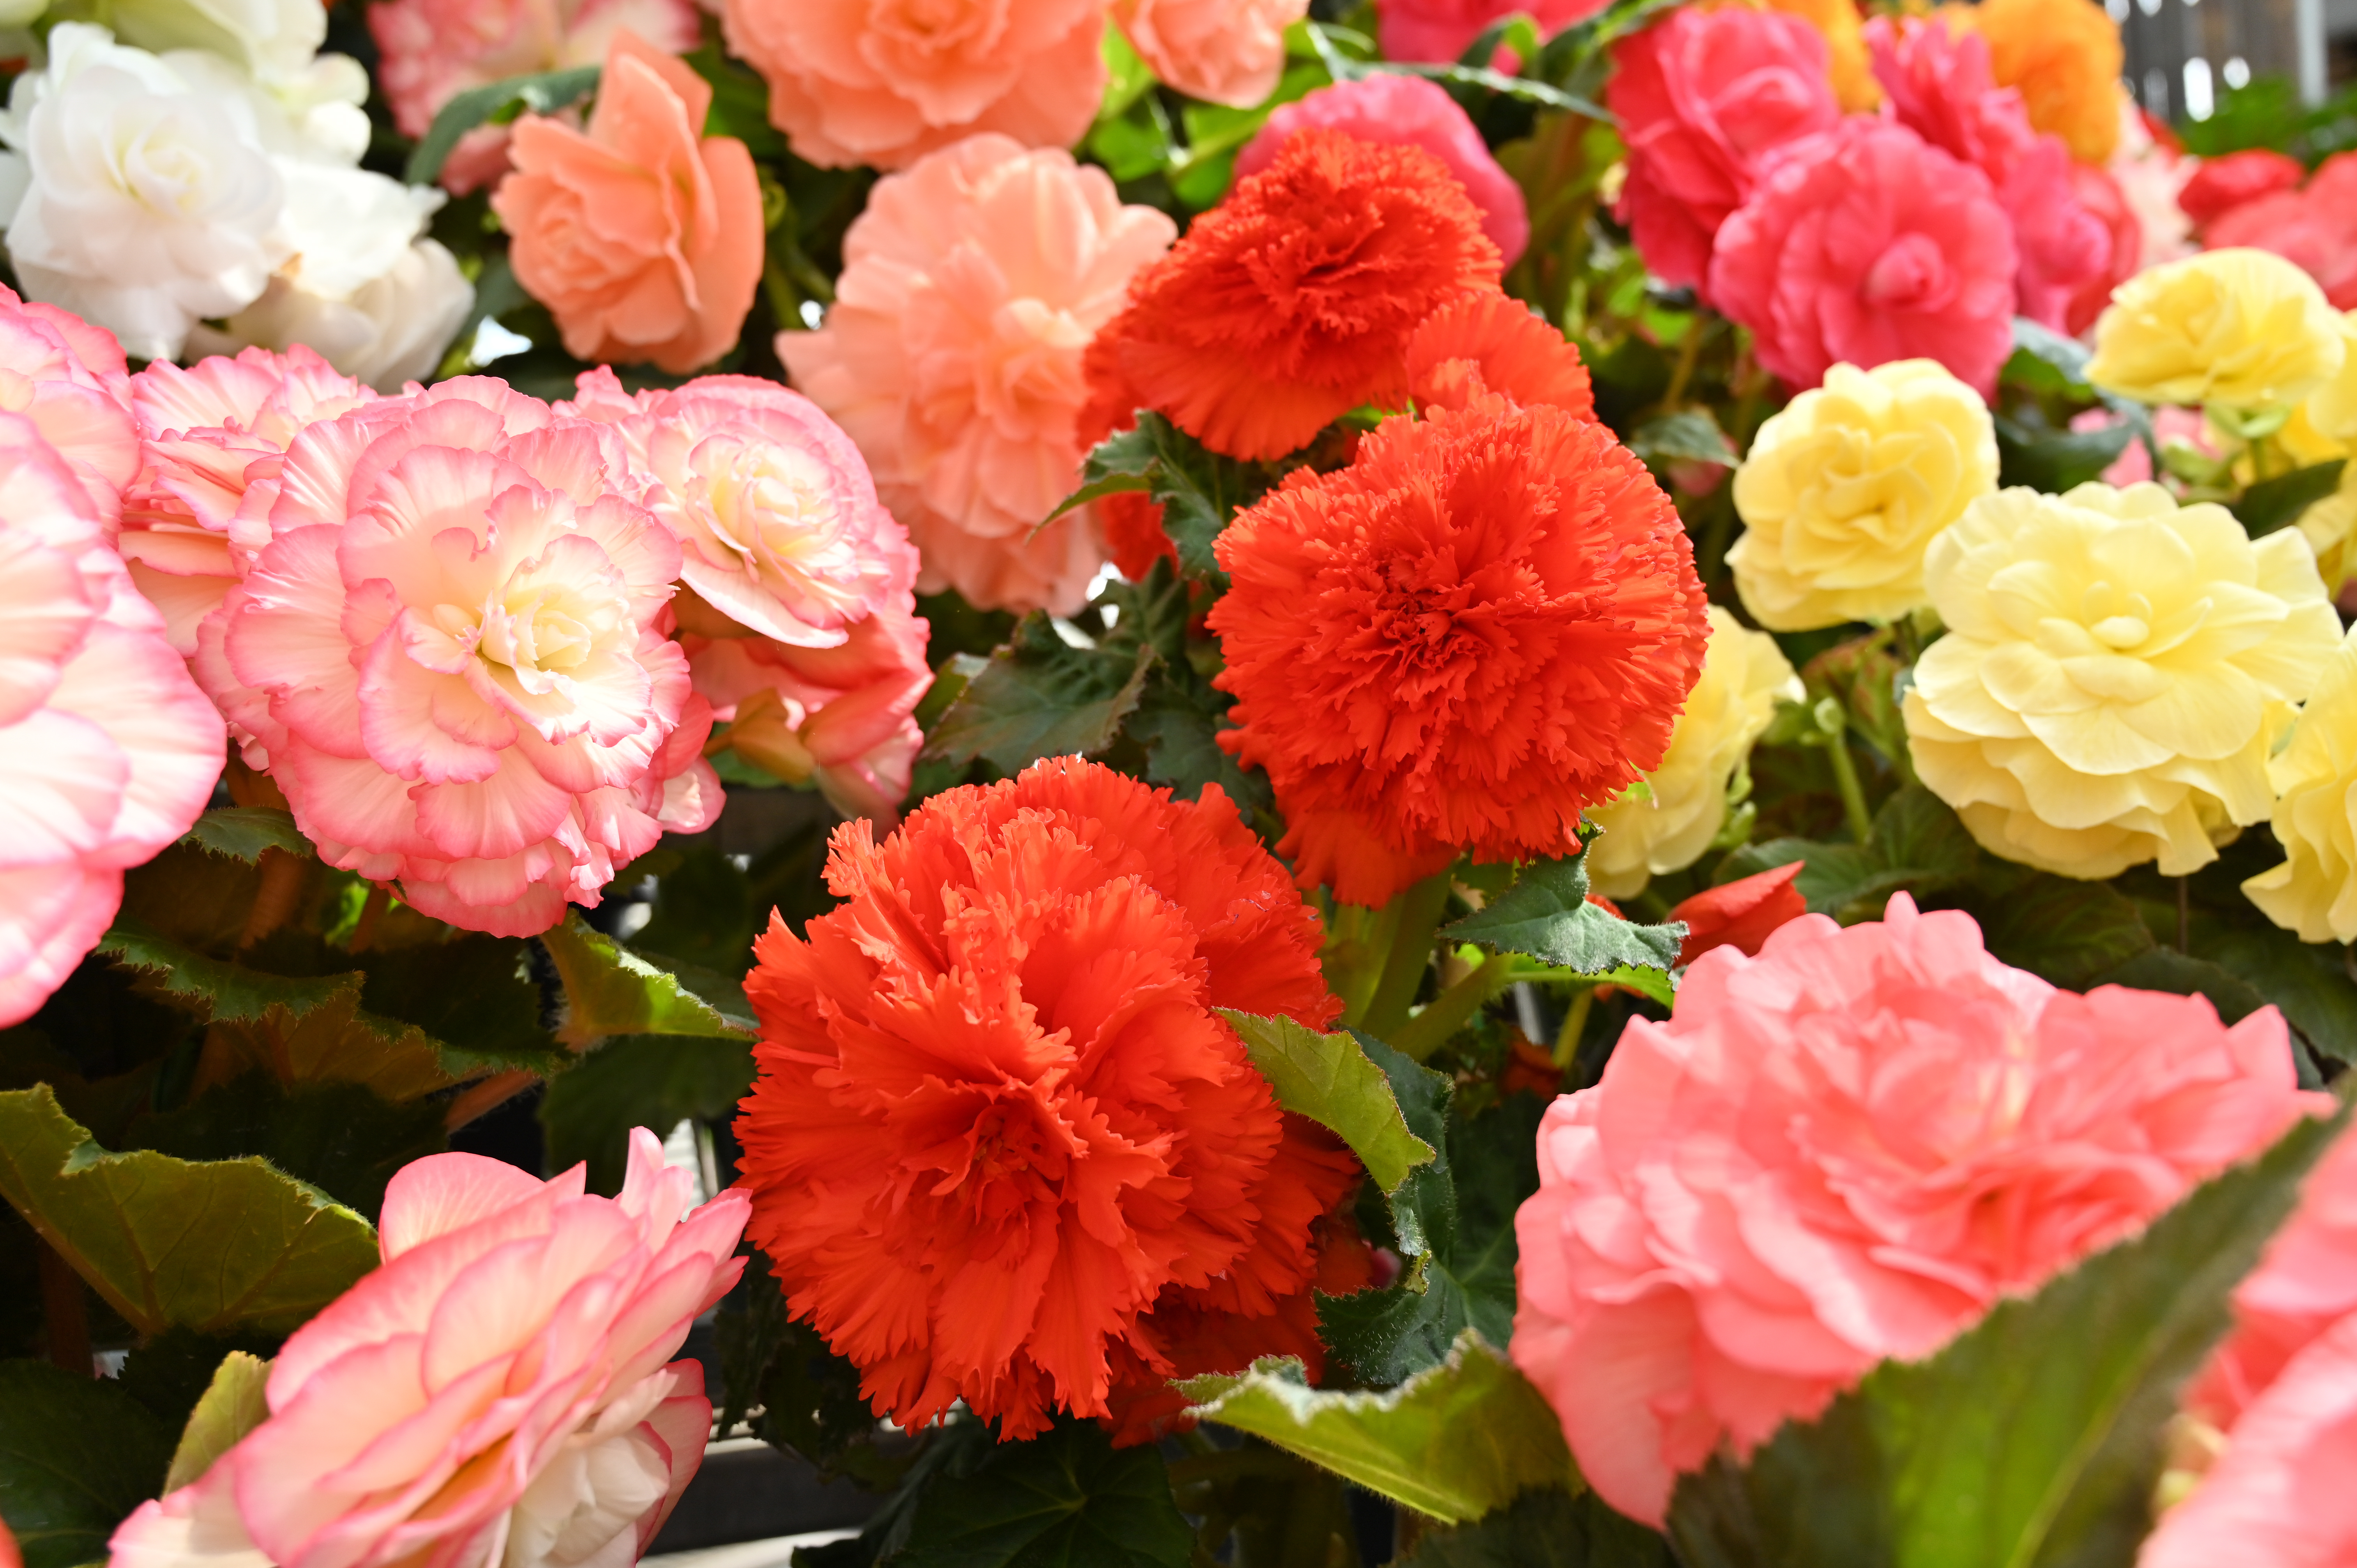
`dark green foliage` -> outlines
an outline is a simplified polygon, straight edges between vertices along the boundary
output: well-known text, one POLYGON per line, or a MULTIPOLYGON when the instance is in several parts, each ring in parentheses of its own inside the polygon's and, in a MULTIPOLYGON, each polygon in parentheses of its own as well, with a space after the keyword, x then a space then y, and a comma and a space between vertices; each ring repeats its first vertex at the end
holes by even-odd
POLYGON ((124 1518, 160 1490, 178 1435, 122 1388, 107 1380, 73 1376, 44 1362, 0 1361, 0 1517, 16 1537, 27 1568, 74 1568, 107 1559, 106 1541, 124 1518))
POLYGON ((610 1037, 587 1053, 575 1069, 550 1080, 539 1108, 549 1168, 559 1171, 586 1159, 590 1190, 609 1195, 619 1191, 625 1173, 629 1133, 642 1125, 662 1136, 683 1120, 716 1120, 729 1115, 755 1077, 749 1040, 737 1037, 633 1035, 610 1037))
POLYGON ((253 1072, 210 1089, 174 1111, 142 1115, 131 1122, 121 1147, 158 1150, 191 1161, 224 1160, 258 1154, 280 1170, 318 1188, 374 1222, 391 1176, 409 1161, 439 1152, 446 1146, 442 1106, 430 1101, 394 1105, 359 1083, 335 1082, 283 1086, 266 1073, 253 1072))
POLYGON ((1581 975, 1605 975, 1620 969, 1644 969, 1666 972, 1674 966, 1685 929, 1682 925, 1649 926, 1617 918, 1606 909, 1587 902, 1588 880, 1584 855, 1534 863, 1523 868, 1512 887, 1473 914, 1448 927, 1444 935, 1454 941, 1478 942, 1501 951, 1523 953, 1581 975))
POLYGON ((1668 1542, 1663 1536, 1618 1514, 1589 1491, 1575 1497, 1565 1490, 1529 1492, 1507 1508, 1480 1520, 1451 1530, 1435 1530, 1422 1536, 1412 1550, 1398 1559, 1394 1568, 1675 1568, 1668 1542))

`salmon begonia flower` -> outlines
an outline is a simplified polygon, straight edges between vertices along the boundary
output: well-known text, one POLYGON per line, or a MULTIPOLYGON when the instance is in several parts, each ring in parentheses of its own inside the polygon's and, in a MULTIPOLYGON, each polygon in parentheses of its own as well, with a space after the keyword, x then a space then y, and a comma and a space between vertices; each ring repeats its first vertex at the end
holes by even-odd
POLYGON ((249 766, 267 769, 325 861, 376 881, 393 881, 421 911, 469 929, 529 936, 557 923, 568 900, 594 906, 615 869, 650 849, 663 830, 699 831, 718 812, 718 781, 699 756, 711 720, 666 626, 682 546, 643 505, 622 436, 483 378, 459 378, 401 398, 377 399, 300 432, 274 476, 250 487, 242 506, 267 520, 269 537, 250 571, 199 627, 194 672, 228 716, 249 766))
POLYGON ((405 1165, 387 1187, 379 1237, 383 1262, 290 1337, 270 1367, 266 1417, 191 1484, 140 1507, 113 1534, 109 1568, 183 1568, 264 1563, 292 1568, 400 1560, 427 1568, 608 1568, 642 1557, 701 1462, 713 1414, 697 1360, 672 1360, 695 1317, 724 1296, 745 1265, 732 1254, 748 1216, 746 1195, 730 1190, 683 1216, 693 1178, 664 1165, 656 1137, 633 1129, 625 1183, 617 1197, 586 1195, 584 1165, 544 1182, 508 1164, 461 1152, 438 1155, 405 1165))
POLYGON ((1756 958, 1724 945, 1694 961, 1667 1023, 1632 1018, 1595 1087, 1556 1101, 1539 1131, 1540 1189, 1518 1212, 1518 1306, 1512 1355, 1555 1407, 1581 1472, 1603 1499, 1637 1520, 1661 1524, 1676 1478, 1727 1444, 1745 1457, 1788 1420, 1809 1420, 1886 1357, 1920 1360, 1979 1319, 2003 1296, 2028 1293, 2078 1260, 2135 1230, 2225 1165, 2260 1152, 2300 1116, 2330 1109, 2330 1097, 2298 1090, 2287 1025, 2271 1006, 2226 1027, 2208 1000, 2104 986, 2081 996, 1996 961, 1962 911, 1921 913, 1900 893, 1880 920, 1843 929, 1826 916, 1802 916, 1770 933, 1756 958))
POLYGON ((204 809, 223 763, 222 725, 165 639, 160 618, 131 584, 80 473, 44 439, 39 427, 24 414, 0 412, 0 1027, 18 1023, 37 1011, 110 927, 122 898, 124 870, 145 862, 184 832, 204 809))
POLYGON ((1276 86, 1286 58, 1285 32, 1307 16, 1308 0, 1114 0, 1112 16, 1136 53, 1159 80, 1189 96, 1234 108, 1253 109, 1266 100, 1276 86))
POLYGON ((1283 1112, 1219 1008, 1280 1015, 1320 1028, 1340 1010, 1318 969, 1318 923, 1216 784, 1190 803, 1080 758, 1056 758, 999 783, 936 794, 879 844, 864 821, 836 830, 825 875, 843 904, 796 936, 779 919, 759 940, 747 990, 762 1022, 758 1079, 737 1122, 754 1240, 769 1256, 791 1309, 861 1369, 863 1392, 879 1412, 915 1427, 962 1400, 1008 1441, 1038 1434, 1058 1412, 1121 1421, 1125 1440, 1151 1436, 1175 1370, 1240 1370, 1260 1353, 1297 1354, 1319 1366, 1312 1284, 1349 1288, 1319 1258, 1349 1228, 1332 1216, 1358 1184, 1357 1162, 1324 1131, 1283 1112))
POLYGON ((764 267, 762 199, 753 162, 742 141, 702 134, 713 91, 693 70, 622 28, 615 32, 587 132, 553 118, 527 114, 513 127, 515 172, 500 184, 491 204, 512 238, 510 255, 518 282, 554 316, 568 353, 583 360, 649 361, 675 375, 701 368, 735 346, 764 267))

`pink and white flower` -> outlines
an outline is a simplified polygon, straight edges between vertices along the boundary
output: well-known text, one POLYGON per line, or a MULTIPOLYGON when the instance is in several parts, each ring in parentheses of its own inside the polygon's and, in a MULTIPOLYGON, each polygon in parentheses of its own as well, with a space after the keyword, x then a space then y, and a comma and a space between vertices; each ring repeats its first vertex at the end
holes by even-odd
POLYGON ((0 285, 0 410, 28 417, 47 443, 73 467, 102 521, 111 530, 120 508, 122 489, 137 470, 140 446, 131 414, 125 357, 113 335, 57 306, 26 300, 0 285))
POLYGON ((186 831, 204 808, 222 766, 221 722, 165 639, 160 618, 131 585, 79 472, 46 441, 33 419, 0 412, 0 1027, 31 1015, 102 936, 121 903, 124 870, 144 863, 186 831))
POLYGON ((526 936, 554 925, 568 900, 594 905, 617 867, 650 848, 663 830, 701 831, 718 811, 718 782, 700 756, 710 708, 691 692, 686 659, 667 633, 681 546, 643 504, 621 436, 484 378, 464 378, 402 397, 375 400, 298 433, 276 474, 249 488, 242 507, 267 520, 269 537, 250 571, 200 626, 193 670, 226 714, 249 764, 269 771, 325 860, 376 881, 399 881, 404 898, 425 913, 470 929, 526 936))
POLYGON ((671 1361, 695 1316, 726 1293, 745 1266, 731 1255, 749 1212, 745 1194, 730 1190, 682 1217, 693 1190, 687 1174, 665 1166, 653 1134, 636 1129, 619 1197, 587 1196, 582 1165, 544 1183, 500 1161, 453 1152, 410 1164, 389 1185, 379 1238, 384 1262, 291 1337, 273 1364, 265 1391, 269 1415, 190 1485, 144 1505, 113 1534, 111 1568, 328 1568, 398 1561, 422 1568, 626 1568, 642 1555, 700 1464, 712 1413, 697 1361, 671 1361))

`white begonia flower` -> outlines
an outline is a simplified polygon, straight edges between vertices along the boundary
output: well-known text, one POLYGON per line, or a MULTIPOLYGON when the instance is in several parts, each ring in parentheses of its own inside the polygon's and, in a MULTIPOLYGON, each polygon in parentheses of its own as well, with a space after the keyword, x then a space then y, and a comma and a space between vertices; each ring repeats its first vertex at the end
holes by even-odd
POLYGON ((60 19, 99 24, 125 44, 160 54, 175 50, 197 50, 226 58, 262 81, 274 81, 303 74, 326 41, 328 17, 322 0, 63 0, 51 13, 60 19))
POLYGON ((263 85, 222 57, 185 49, 160 56, 116 43, 103 28, 69 22, 51 30, 48 68, 18 78, 0 129, 0 221, 27 295, 62 306, 114 333, 134 357, 177 358, 199 319, 233 317, 259 299, 275 278, 327 302, 343 303, 403 263, 441 197, 352 166, 367 146, 366 78, 354 61, 329 55, 263 85))
POLYGON ((231 353, 250 345, 283 351, 298 343, 315 349, 339 371, 388 394, 433 372, 471 310, 475 293, 449 252, 436 241, 416 241, 391 269, 339 300, 324 298, 277 277, 258 301, 227 320, 224 331, 199 326, 189 337, 189 353, 231 353))

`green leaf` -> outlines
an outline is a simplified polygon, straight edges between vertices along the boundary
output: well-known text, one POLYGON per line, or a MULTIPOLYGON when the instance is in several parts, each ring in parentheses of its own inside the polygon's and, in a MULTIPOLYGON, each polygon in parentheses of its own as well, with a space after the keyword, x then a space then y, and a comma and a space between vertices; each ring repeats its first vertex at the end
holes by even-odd
POLYGON ((1649 463, 1688 461, 1731 467, 1737 460, 1735 453, 1710 411, 1702 406, 1659 415, 1640 425, 1630 436, 1628 447, 1649 463))
POLYGON ((1458 1336, 1445 1360, 1385 1392, 1311 1390, 1297 1358, 1263 1358, 1247 1373, 1202 1375, 1179 1385, 1192 1405, 1189 1414, 1248 1433, 1341 1475, 1351 1481, 1449 1525, 1481 1518, 1526 1489, 1576 1485, 1577 1475, 1555 1414, 1537 1390, 1498 1351, 1469 1328, 1458 1336))
POLYGON ((2120 423, 2084 432, 2052 429, 2025 419, 1996 413, 1994 423, 2000 460, 1999 483, 2007 486, 2025 486, 2057 494, 2095 478, 2123 452, 2136 433, 2131 424, 2120 423))
POLYGON ((196 1483, 218 1458, 264 1420, 269 1412, 264 1395, 269 1363, 250 1353, 233 1350, 225 1356, 191 1413, 173 1454, 163 1488, 167 1491, 196 1483))
POLYGON ((2222 1022, 2233 1025, 2266 1004, 2264 997, 2246 983, 2216 963, 2156 945, 2143 950, 2106 974, 2103 983, 2137 989, 2205 997, 2214 1005, 2222 1022))
POLYGON ((1524 953, 1581 976, 1600 976, 1621 968, 1668 972, 1674 968, 1684 932, 1684 925, 1647 926, 1629 921, 1587 901, 1589 884, 1583 855, 1534 863, 1524 867, 1511 888, 1476 913, 1444 929, 1443 938, 1457 942, 1478 942, 1498 950, 1524 953))
POLYGON ((549 114, 596 91, 602 68, 595 65, 512 77, 458 92, 444 104, 409 157, 402 177, 413 186, 432 185, 463 134, 486 122, 505 123, 524 110, 549 114))
POLYGON ((1121 491, 1142 491, 1163 507, 1163 523, 1186 575, 1224 588, 1226 580, 1214 559, 1212 545, 1237 509, 1251 503, 1268 489, 1271 477, 1262 468, 1211 453, 1157 412, 1139 410, 1135 424, 1102 441, 1084 459, 1082 489, 1060 503, 1054 516, 1091 500, 1121 491))
POLYGON ((716 972, 740 976, 750 964, 750 942, 766 923, 767 909, 756 909, 750 876, 716 845, 689 850, 677 864, 656 877, 651 917, 631 938, 632 945, 640 951, 685 961, 716 972))
POLYGON ((45 1362, 0 1360, 0 1516, 16 1539, 27 1568, 73 1568, 107 1560, 107 1539, 128 1514, 157 1494, 172 1457, 173 1436, 157 1420, 111 1381, 75 1376, 45 1362))
POLYGON ((2357 985, 2351 984, 2341 950, 2330 945, 2301 943, 2295 934, 2271 926, 2223 930, 2199 940, 2196 951, 2251 987, 2266 1001, 2277 1006, 2317 1051, 2341 1062, 2357 1062, 2357 985))
POLYGON ((588 1052, 574 1069, 549 1082, 538 1112, 545 1132, 548 1168, 562 1170, 587 1160, 591 1191, 618 1193, 626 1169, 628 1134, 633 1127, 646 1126, 660 1137, 686 1119, 710 1120, 726 1115, 749 1089, 755 1073, 749 1041, 738 1037, 700 1038, 658 1036, 631 1036, 610 1038, 588 1052))
POLYGON ((265 849, 277 849, 303 858, 316 858, 314 847, 296 827, 290 811, 266 807, 230 807, 208 811, 197 820, 182 841, 219 855, 255 864, 265 849))
POLYGON ((1385 1195, 1394 1194, 1412 1170, 1439 1157, 1436 1147, 1410 1132, 1388 1079, 1349 1032, 1317 1033, 1289 1017, 1256 1015, 1222 1008, 1214 1010, 1235 1028, 1255 1067, 1268 1079, 1280 1105, 1329 1129, 1345 1141, 1385 1195))
POLYGON ((127 918, 117 920, 94 950, 125 967, 145 972, 155 991, 214 1020, 259 1021, 276 1007, 295 1015, 308 1014, 348 992, 357 998, 361 976, 357 972, 307 976, 272 973, 198 951, 127 918))
POLYGON ((1676 1568, 1665 1538, 1614 1512, 1590 1491, 1575 1497, 1560 1489, 1525 1493, 1510 1507, 1476 1522, 1452 1530, 1429 1531, 1420 1536, 1412 1551, 1396 1562, 1395 1568, 1676 1568))
POLYGON ((2030 318, 2017 317, 2012 322, 2013 353, 2000 371, 2001 381, 2090 402, 2099 394, 2096 388, 2086 379, 2085 369, 2093 355, 2084 345, 2030 318))
POLYGON ((2253 539, 2296 523, 2309 507, 2338 491, 2347 459, 2336 458, 2294 470, 2251 485, 2230 507, 2253 539))
POLYGON ((121 1143, 124 1150, 146 1149, 194 1162, 227 1160, 253 1155, 368 1218, 378 1214, 388 1181, 403 1165, 447 1148, 443 1104, 431 1098, 397 1105, 362 1085, 350 1081, 283 1085, 268 1071, 255 1070, 211 1087, 170 1112, 143 1115, 131 1122, 121 1143))
POLYGON ((928 742, 927 756, 963 763, 979 757, 1009 776, 1041 757, 1097 755, 1114 745, 1125 718, 1134 711, 1160 657, 1150 644, 1123 641, 1115 646, 1084 649, 1067 644, 1043 611, 1032 611, 944 714, 928 742))
POLYGON ((555 1038, 577 1050, 609 1036, 652 1035, 722 1037, 750 1035, 757 1026, 748 1013, 734 1013, 696 993, 678 974, 655 964, 587 925, 575 909, 563 924, 542 935, 541 940, 558 972, 566 997, 565 1014, 555 1038))
POLYGON ((454 1079, 517 1067, 550 1075, 569 1066, 569 1056, 542 1023, 542 992, 529 972, 529 945, 524 940, 468 933, 415 947, 371 951, 361 960, 366 972, 361 1001, 373 1015, 414 1026, 435 1039, 443 1067, 454 1079))
POLYGON ((890 1557, 894 1568, 1185 1568, 1192 1560, 1195 1535, 1175 1503, 1162 1457, 1150 1444, 1115 1450, 1096 1423, 1067 1420, 1029 1442, 993 1444, 972 1456, 970 1467, 938 1479, 918 1495, 905 1552, 890 1557))
POLYGON ((2024 870, 2012 869, 1983 878, 1964 902, 1981 922, 1986 950, 2008 964, 2029 970, 2059 985, 2083 990, 2116 970, 2121 963, 2154 947, 2151 936, 2133 904, 2107 884, 2072 880, 2024 870))
POLYGON ((1817 843, 1797 839, 1781 839, 1748 846, 1730 854, 1716 875, 1721 883, 1799 860, 1804 865, 1793 884, 1812 912, 1835 915, 1846 922, 1880 918, 1890 894, 1904 889, 1920 896, 1949 889, 1975 876, 1982 864, 1981 851, 1953 811, 1921 785, 1909 785, 1895 792, 1877 812, 1867 844, 1817 843))
POLYGON ((2347 1114, 2301 1122, 2259 1158, 2205 1183, 2137 1236, 2092 1257, 2027 1298, 2002 1302, 1979 1324, 1925 1362, 1885 1362, 1811 1424, 1788 1423, 1742 1467, 1723 1454, 1681 1482, 1671 1505, 1670 1532, 1689 1568, 1746 1568, 1771 1564, 1876 1564, 1897 1568, 2061 1568, 2061 1564, 2128 1564, 2149 1521, 2149 1499, 2161 1466, 2163 1432, 2180 1388, 2231 1322, 2229 1294, 2295 1201, 2301 1177, 2345 1123, 2347 1114))
POLYGON ((289 1333, 377 1265, 375 1233, 359 1215, 253 1158, 196 1164, 153 1152, 110 1153, 89 1140, 85 1130, 64 1115, 48 1087, 0 1093, 0 1190, 41 1235, 136 1331, 154 1335, 178 1325, 210 1333, 242 1325, 264 1332, 289 1333))

